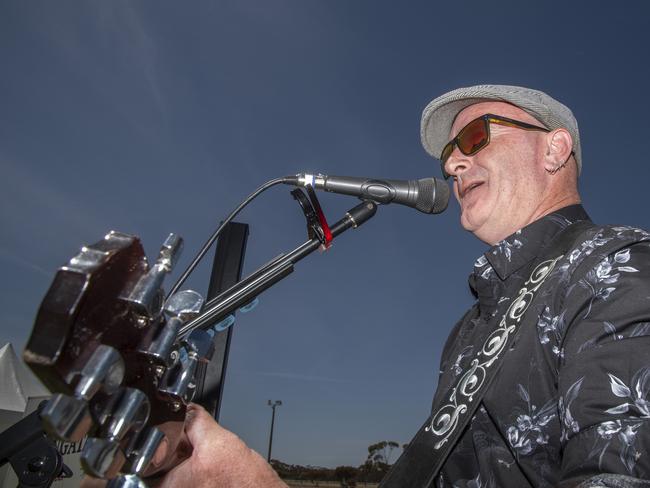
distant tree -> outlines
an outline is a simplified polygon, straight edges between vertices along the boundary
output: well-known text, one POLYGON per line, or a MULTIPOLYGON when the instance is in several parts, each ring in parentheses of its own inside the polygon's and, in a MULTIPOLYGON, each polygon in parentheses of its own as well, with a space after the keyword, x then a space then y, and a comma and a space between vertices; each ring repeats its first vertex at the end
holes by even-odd
POLYGON ((380 482, 389 471, 391 458, 394 450, 401 446, 395 441, 381 441, 368 446, 368 455, 366 461, 357 468, 350 466, 340 466, 335 469, 308 465, 304 466, 287 464, 275 459, 271 460, 271 464, 282 479, 320 481, 339 481, 342 487, 354 487, 359 482, 380 482))
POLYGON ((336 480, 340 481, 343 486, 355 486, 355 480, 358 474, 358 469, 354 467, 350 466, 340 466, 335 468, 334 472, 336 480))
POLYGON ((366 461, 359 468, 357 478, 358 481, 373 482, 379 482, 387 473, 390 468, 390 463, 393 451, 401 446, 395 441, 381 441, 368 447, 368 455, 366 461))
POLYGON ((368 447, 368 454, 367 461, 371 461, 373 463, 378 464, 382 463, 388 465, 390 464, 390 460, 393 450, 399 447, 398 443, 394 441, 380 441, 379 443, 373 444, 368 447))

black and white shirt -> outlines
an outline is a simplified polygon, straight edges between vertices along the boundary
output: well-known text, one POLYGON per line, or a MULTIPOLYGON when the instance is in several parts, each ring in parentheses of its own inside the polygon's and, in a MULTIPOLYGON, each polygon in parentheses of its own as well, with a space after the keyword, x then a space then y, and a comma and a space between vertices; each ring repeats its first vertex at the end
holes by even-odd
MULTIPOLYGON (((557 264, 547 279, 536 308, 528 311, 517 339, 494 383, 434 482, 437 487, 477 488, 482 487, 506 488, 571 486, 600 473, 613 473, 641 479, 650 479, 650 234, 634 227, 594 226, 586 231, 557 264)), ((468 367, 471 360, 500 319, 518 290, 531 273, 533 264, 558 233, 572 222, 590 219, 580 205, 574 205, 544 217, 495 245, 477 260, 470 278, 470 286, 477 299, 476 304, 454 328, 443 351, 439 384, 433 405, 439 405, 448 389, 468 367)))

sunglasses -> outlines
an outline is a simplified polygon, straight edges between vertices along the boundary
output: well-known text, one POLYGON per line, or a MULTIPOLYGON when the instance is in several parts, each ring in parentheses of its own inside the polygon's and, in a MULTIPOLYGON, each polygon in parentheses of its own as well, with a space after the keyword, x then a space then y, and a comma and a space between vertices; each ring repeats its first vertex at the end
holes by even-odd
POLYGON ((489 144, 490 140, 490 123, 527 130, 534 130, 550 132, 549 129, 492 114, 486 114, 469 122, 451 141, 447 143, 443 149, 440 157, 442 173, 446 180, 451 176, 445 171, 445 163, 451 155, 456 145, 461 153, 467 156, 474 155, 489 144))

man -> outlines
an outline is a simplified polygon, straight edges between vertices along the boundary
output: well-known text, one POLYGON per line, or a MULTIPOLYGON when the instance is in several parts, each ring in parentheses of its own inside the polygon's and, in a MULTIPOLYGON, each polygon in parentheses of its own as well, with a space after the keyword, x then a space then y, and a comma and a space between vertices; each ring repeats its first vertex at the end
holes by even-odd
MULTIPOLYGON (((650 486, 642 480, 650 477, 650 234, 635 228, 594 226, 581 206, 577 186, 582 163, 578 126, 570 110, 544 93, 520 87, 485 85, 455 90, 432 101, 422 115, 422 141, 426 150, 441 161, 444 174, 453 178, 453 188, 461 208, 461 226, 492 247, 475 262, 469 285, 478 301, 453 329, 443 352, 440 377, 431 415, 388 477, 385 486, 493 487, 650 486)), ((194 409, 187 431, 195 453, 166 477, 162 486, 284 486, 265 462, 231 434, 220 428, 201 410, 194 409)))

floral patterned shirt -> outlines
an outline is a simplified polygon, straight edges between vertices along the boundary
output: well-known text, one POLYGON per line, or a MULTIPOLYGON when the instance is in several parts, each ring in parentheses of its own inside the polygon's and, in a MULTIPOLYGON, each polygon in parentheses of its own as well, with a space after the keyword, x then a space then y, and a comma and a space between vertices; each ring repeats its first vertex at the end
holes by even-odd
MULTIPOLYGON (((571 487, 602 473, 625 475, 626 479, 650 479, 650 234, 636 228, 592 225, 558 263, 538 293, 537 306, 527 311, 516 341, 496 379, 435 480, 435 487, 474 488, 571 487)), ((572 222, 590 219, 580 205, 573 205, 542 218, 495 245, 477 260, 469 280, 477 302, 454 328, 443 352, 438 390, 434 399, 434 407, 468 365, 529 275, 536 260, 559 232, 572 222)), ((631 485, 603 484, 601 476, 597 483, 580 486, 650 486, 650 482, 631 485)))

